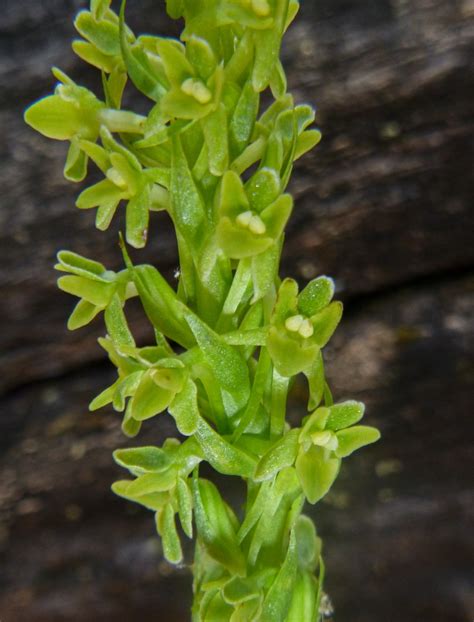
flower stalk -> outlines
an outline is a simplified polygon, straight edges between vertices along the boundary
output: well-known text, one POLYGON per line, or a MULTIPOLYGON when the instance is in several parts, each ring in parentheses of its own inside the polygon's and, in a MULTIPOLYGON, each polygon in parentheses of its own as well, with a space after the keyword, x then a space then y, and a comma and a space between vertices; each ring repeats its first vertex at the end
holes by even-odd
POLYGON ((134 34, 125 22, 125 0, 116 15, 109 0, 91 0, 90 10, 80 12, 74 23, 81 38, 72 44, 76 55, 102 72, 103 98, 76 84, 58 68, 52 71, 59 82, 54 94, 35 102, 25 113, 26 122, 47 137, 70 142, 64 173, 71 182, 84 181, 91 164, 99 170, 103 178, 80 192, 76 204, 79 209, 96 209, 96 227, 107 230, 118 209, 126 209, 126 244, 140 250, 153 229, 152 211, 166 210, 175 227, 180 261, 178 288, 173 288, 153 265, 134 265, 122 240, 125 268, 116 274, 98 262, 65 250, 58 253, 59 288, 79 299, 67 325, 74 331, 103 313, 107 334, 99 342, 117 370, 117 380, 90 403, 91 411, 110 405, 123 415, 122 430, 134 438, 150 418, 172 416, 179 434, 159 447, 136 447, 114 451, 114 459, 132 475, 113 484, 114 493, 153 510, 165 557, 173 564, 183 564, 181 537, 195 538, 192 619, 196 622, 297 622, 319 620, 324 574, 320 540, 313 523, 303 512, 305 502, 316 503, 330 491, 345 456, 379 438, 378 430, 358 424, 365 411, 362 403, 351 401, 335 404, 325 377, 323 350, 342 318, 342 303, 333 300, 335 284, 325 275, 313 280, 300 291, 296 280, 278 277, 284 230, 294 206, 292 197, 286 191, 295 161, 320 141, 320 131, 312 127, 316 115, 310 106, 294 103, 279 56, 281 39, 298 12, 297 0, 166 0, 169 16, 185 20, 181 39, 134 34), (199 465, 207 461, 219 474, 242 478, 248 488, 244 508, 231 508, 215 484, 200 475, 199 465), (138 347, 126 318, 127 300, 138 296, 156 336, 152 345, 138 347), (287 397, 295 376, 304 374, 308 388, 308 415, 293 429, 287 421, 287 397), (128 82, 150 100, 147 117, 121 108, 122 95, 128 82), (274 99, 262 112, 261 95, 268 90, 274 99))

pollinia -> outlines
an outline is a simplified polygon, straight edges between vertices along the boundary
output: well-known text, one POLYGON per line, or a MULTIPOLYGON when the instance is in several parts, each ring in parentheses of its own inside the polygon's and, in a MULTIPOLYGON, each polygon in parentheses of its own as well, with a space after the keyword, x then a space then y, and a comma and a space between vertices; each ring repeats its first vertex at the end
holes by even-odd
POLYGON ((64 250, 58 253, 59 288, 79 299, 67 326, 78 330, 103 312, 107 335, 99 341, 117 370, 117 380, 91 402, 92 411, 110 404, 123 414, 122 432, 133 438, 148 419, 172 416, 180 438, 169 438, 162 447, 147 446, 116 450, 113 458, 132 475, 113 484, 114 493, 153 510, 165 557, 173 564, 183 564, 181 538, 195 538, 192 620, 212 622, 229 621, 298 622, 319 620, 324 570, 320 541, 312 521, 302 513, 305 502, 316 504, 329 491, 346 456, 380 437, 375 428, 356 425, 365 413, 363 404, 353 401, 334 403, 324 374, 323 351, 342 317, 342 303, 333 300, 334 283, 323 275, 300 289, 295 279, 278 277, 285 226, 294 207, 291 195, 286 192, 294 162, 320 141, 320 131, 311 128, 315 115, 313 107, 294 103, 279 56, 281 38, 299 11, 297 0, 166 0, 169 16, 185 19, 181 39, 134 34, 125 22, 125 1, 117 16, 107 0, 91 0, 90 10, 79 12, 74 23, 81 38, 72 43, 75 53, 102 72, 103 95, 101 99, 55 67, 53 73, 58 82, 54 94, 35 102, 25 113, 26 122, 47 137, 70 142, 63 174, 74 183, 83 181, 91 164, 103 177, 78 195, 76 206, 81 209, 96 209, 96 226, 104 231, 118 209, 126 209, 125 243, 138 250, 146 245, 152 212, 166 210, 175 228, 180 266, 176 290, 152 265, 133 265, 123 240, 124 270, 114 273, 101 263, 64 250), (242 478, 248 490, 243 508, 232 509, 215 484, 199 475, 203 461, 222 475, 242 478), (126 319, 126 301, 137 296, 154 330, 155 342, 138 348, 126 319), (308 414, 296 428, 289 425, 286 411, 287 395, 294 378, 303 373, 308 387, 308 414), (147 117, 122 108, 122 97, 127 81, 150 101, 147 117), (271 102, 261 111, 261 95, 271 102))

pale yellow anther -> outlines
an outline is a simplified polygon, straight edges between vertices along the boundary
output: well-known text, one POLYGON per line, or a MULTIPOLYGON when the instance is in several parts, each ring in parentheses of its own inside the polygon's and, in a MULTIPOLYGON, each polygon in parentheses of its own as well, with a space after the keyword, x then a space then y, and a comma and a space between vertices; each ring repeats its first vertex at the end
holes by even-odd
POLYGON ((249 230, 256 235, 263 235, 266 231, 266 227, 264 223, 260 217, 258 215, 254 214, 251 218, 250 222, 248 226, 249 230))
POLYGON ((210 102, 212 98, 212 95, 209 89, 201 82, 195 82, 193 89, 193 96, 198 102, 202 104, 206 104, 210 102))
POLYGON ((192 78, 188 78, 181 84, 181 88, 182 92, 188 95, 192 95, 194 86, 194 81, 192 78))
POLYGON ((271 9, 269 4, 267 0, 252 0, 252 8, 255 14, 260 17, 267 17, 270 13, 271 9))
POLYGON ((328 430, 323 431, 318 431, 311 434, 311 439, 314 445, 320 446, 330 450, 335 450, 338 446, 338 440, 335 434, 328 430))
POLYGON ((248 228, 253 234, 257 235, 261 235, 266 232, 266 228, 265 224, 262 220, 259 215, 249 210, 238 215, 236 219, 236 223, 243 228, 248 228))
POLYGON ((248 228, 252 219, 253 215, 251 211, 246 211, 238 215, 236 219, 236 223, 240 226, 244 228, 248 228))
POLYGON ((314 329, 309 319, 305 319, 302 323, 298 331, 300 335, 304 338, 308 338, 312 336, 314 333, 314 329))
POLYGON ((113 167, 112 167, 107 170, 106 175, 107 177, 110 181, 121 189, 124 190, 128 187, 127 186, 126 182, 122 176, 118 171, 118 170, 113 167))
POLYGON ((199 103, 204 104, 208 103, 212 99, 212 95, 208 88, 201 82, 192 78, 188 78, 181 84, 181 88, 182 92, 196 99, 199 103))
POLYGON ((295 315, 288 318, 285 322, 285 327, 291 332, 298 332, 303 324, 304 320, 303 316, 299 315, 295 315))

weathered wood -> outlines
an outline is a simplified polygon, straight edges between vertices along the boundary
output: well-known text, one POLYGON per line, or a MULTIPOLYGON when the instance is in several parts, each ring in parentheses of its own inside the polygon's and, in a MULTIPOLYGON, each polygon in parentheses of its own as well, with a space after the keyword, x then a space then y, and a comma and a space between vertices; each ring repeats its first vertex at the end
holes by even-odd
MULTIPOLYGON (((367 402, 367 422, 379 425, 384 438, 379 444, 347 459, 338 482, 324 503, 311 510, 324 541, 328 573, 327 588, 337 608, 336 620, 408 622, 466 622, 474 616, 473 592, 468 573, 474 552, 468 526, 472 518, 473 497, 468 473, 473 469, 467 430, 471 420, 469 398, 474 334, 470 321, 474 308, 474 280, 461 279, 432 288, 426 285, 381 298, 350 313, 328 353, 328 372, 337 399, 353 396, 367 402)), ((162 561, 151 513, 137 509, 109 493, 110 483, 124 473, 111 462, 111 450, 126 443, 120 434, 117 414, 86 414, 88 398, 112 380, 110 370, 101 366, 17 391, 3 401, 3 411, 10 416, 0 419, 1 454, 0 505, 0 611, 5 621, 120 621, 160 619, 185 621, 190 600, 190 578, 186 569, 174 570, 162 561)), ((138 443, 161 443, 165 437, 174 433, 170 418, 165 415, 146 425, 138 443)), ((291 408, 296 422, 304 412, 304 390, 296 386, 291 408)), ((226 495, 238 509, 242 492, 232 477, 227 479, 226 495)))
POLYGON ((297 208, 286 246, 287 262, 298 266, 302 277, 309 277, 324 271, 334 274, 347 296, 388 287, 420 276, 472 265, 471 237, 473 228, 471 175, 473 148, 470 94, 474 86, 474 75, 470 68, 473 47, 473 23, 467 19, 473 4, 466 2, 343 2, 325 2, 319 11, 319 2, 305 4, 306 18, 295 27, 288 52, 289 72, 300 98, 318 103, 324 137, 322 145, 303 161, 296 177, 297 208), (324 6, 331 7, 325 20, 324 6))
MULTIPOLYGON (((469 1, 421 0, 417 3, 336 1, 303 3, 301 16, 288 37, 283 55, 298 99, 318 104, 324 139, 319 149, 299 162, 292 185, 297 201, 287 238, 283 270, 303 280, 322 272, 334 275, 345 298, 369 293, 423 276, 472 267, 474 248, 470 241, 472 222, 470 175, 472 162, 471 94, 474 80, 470 67, 474 40, 469 1)), ((0 62, 1 117, 4 135, 0 146, 2 201, 0 216, 0 291, 3 318, 9 329, 0 335, 1 385, 5 390, 36 378, 51 376, 99 357, 94 341, 101 328, 70 337, 62 327, 72 300, 55 290, 52 266, 57 249, 66 247, 93 256, 112 267, 119 267, 121 259, 116 246, 118 224, 104 235, 93 230, 93 214, 81 213, 72 206, 78 189, 61 178, 66 146, 43 139, 24 125, 20 113, 29 102, 50 91, 54 83, 48 69, 53 63, 90 84, 96 76, 75 58, 68 44, 73 35, 72 14, 85 3, 59 2, 9 2, 1 20, 2 45, 8 52, 0 62)), ((159 214, 152 223, 152 244, 138 260, 154 261, 170 276, 177 261, 172 233, 159 214)), ((130 4, 130 23, 137 30, 167 32, 170 25, 153 2, 142 0, 130 4)))
MULTIPOLYGON (((474 285, 467 275, 474 262, 471 177, 473 132, 470 115, 474 79, 471 69, 474 34, 472 0, 372 0, 320 0, 302 3, 301 17, 289 36, 283 54, 298 101, 317 102, 324 139, 319 149, 299 162, 291 185, 297 201, 287 238, 283 271, 304 281, 321 272, 333 275, 347 304, 346 317, 328 353, 328 369, 337 398, 356 397, 368 402, 368 420, 382 427, 383 442, 349 459, 332 494, 313 511, 325 543, 329 592, 335 603, 337 622, 468 622, 474 618, 474 587, 470 580, 473 546, 468 538, 473 502, 468 475, 473 466, 468 443, 474 285)), ((56 63, 79 80, 98 84, 69 50, 73 13, 87 3, 68 0, 5 0, 0 21, 0 120, 1 124, 0 307, 3 321, 0 336, 0 561, 0 618, 5 622, 186 620, 191 595, 187 570, 173 571, 162 560, 150 513, 137 510, 108 492, 110 483, 122 473, 111 463, 111 450, 123 443, 116 414, 88 415, 87 402, 113 377, 94 339, 104 331, 100 324, 71 335, 63 325, 73 302, 55 289, 52 267, 56 251, 64 247, 89 255, 117 269, 121 261, 116 242, 119 225, 104 235, 93 230, 93 217, 72 207, 78 190, 61 178, 65 147, 35 135, 22 123, 21 112, 28 103, 52 89, 48 67, 56 63)), ((152 243, 136 260, 155 262, 171 280, 177 260, 172 231, 162 214, 153 219, 152 243)), ((138 31, 171 32, 161 4, 150 0, 129 1, 130 24, 138 31)), ((168 417, 149 423, 139 443, 160 443, 172 430, 168 417)), ((150 333, 139 307, 133 309, 133 326, 142 341, 150 333)), ((295 387, 294 418, 303 414, 303 388, 295 387)), ((229 488, 228 495, 238 506, 240 490, 229 488)))

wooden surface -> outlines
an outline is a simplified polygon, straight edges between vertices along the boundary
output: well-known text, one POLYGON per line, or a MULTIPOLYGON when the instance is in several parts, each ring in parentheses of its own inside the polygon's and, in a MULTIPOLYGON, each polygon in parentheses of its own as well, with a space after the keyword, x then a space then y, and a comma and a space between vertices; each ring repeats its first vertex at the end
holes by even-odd
MULTIPOLYGON (((473 518, 471 416, 474 285, 472 270, 474 256, 472 204, 472 68, 474 3, 470 0, 320 0, 303 2, 301 16, 288 38, 283 55, 297 99, 317 104, 324 140, 319 149, 299 162, 292 185, 297 205, 288 233, 282 273, 294 275, 302 282, 322 272, 334 276, 346 306, 345 318, 328 353, 328 369, 337 399, 354 397, 367 402, 367 421, 381 427, 384 441, 347 460, 335 490, 313 512, 324 541, 328 570, 327 588, 336 608, 336 622, 468 622, 474 618, 472 522, 473 518)), ((56 64, 92 85, 95 77, 75 60, 69 46, 72 16, 85 3, 60 0, 5 0, 0 19, 1 210, 0 215, 1 410, 0 421, 0 619, 4 622, 87 622, 186 621, 190 595, 188 570, 174 570, 162 561, 151 514, 140 511, 109 493, 109 485, 120 474, 109 454, 124 441, 114 414, 87 414, 88 399, 109 381, 112 373, 95 342, 103 329, 99 323, 84 332, 68 333, 64 324, 73 302, 55 289, 54 254, 63 247, 95 257, 112 268, 120 266, 116 227, 104 235, 92 230, 93 216, 73 209, 77 188, 61 179, 65 146, 42 139, 25 127, 20 116, 25 105, 53 88, 48 66, 56 64)), ((155 263, 171 278, 177 259, 170 225, 159 215, 152 223, 152 244, 139 257, 155 263)), ((130 23, 137 31, 171 32, 160 2, 129 1, 130 23)), ((148 425, 139 442, 159 442, 174 431, 165 417, 148 425)), ((295 420, 300 416, 303 394, 296 386, 292 409, 295 420)), ((227 494, 238 506, 240 489, 231 480, 227 494)), ((143 338, 148 332, 137 309, 135 329, 143 338)))

